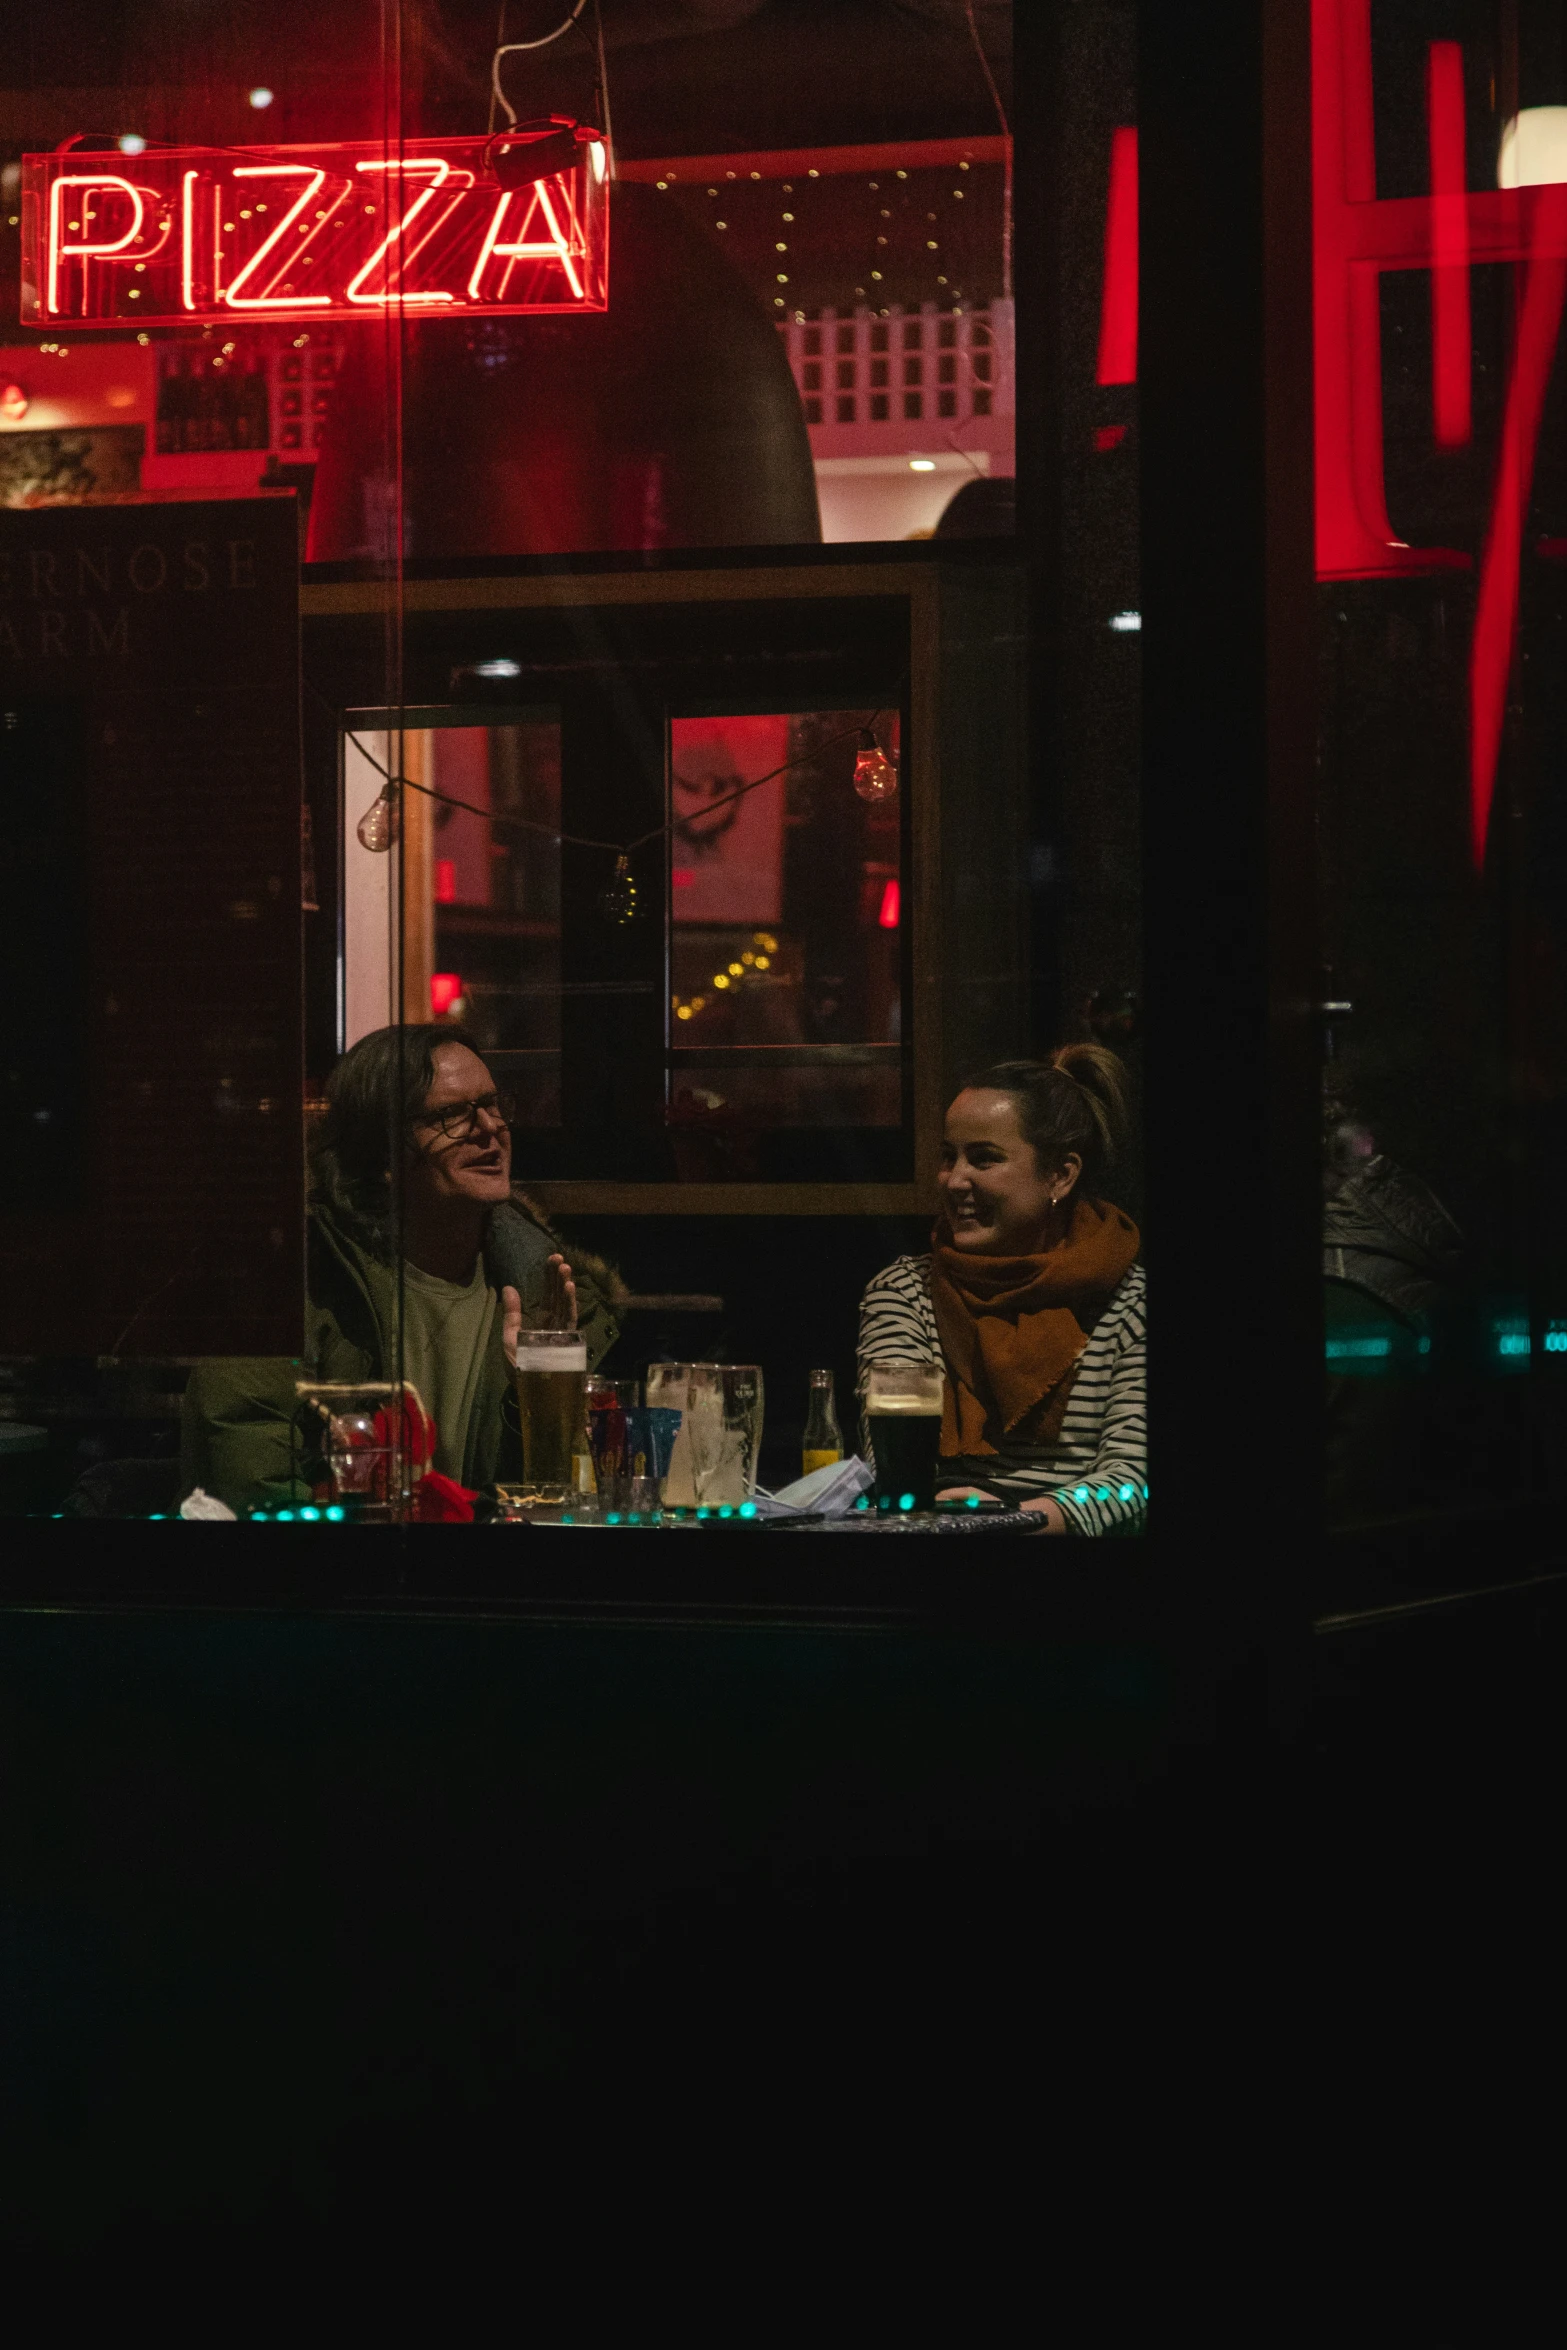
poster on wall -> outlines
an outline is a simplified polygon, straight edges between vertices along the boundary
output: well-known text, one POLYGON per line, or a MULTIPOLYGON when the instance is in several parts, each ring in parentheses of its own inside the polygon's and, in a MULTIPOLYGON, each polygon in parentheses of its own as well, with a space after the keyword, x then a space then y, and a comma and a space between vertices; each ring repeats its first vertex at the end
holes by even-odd
POLYGON ((675 718, 670 725, 671 872, 673 920, 680 925, 776 924, 781 918, 785 789, 791 722, 788 713, 675 718))

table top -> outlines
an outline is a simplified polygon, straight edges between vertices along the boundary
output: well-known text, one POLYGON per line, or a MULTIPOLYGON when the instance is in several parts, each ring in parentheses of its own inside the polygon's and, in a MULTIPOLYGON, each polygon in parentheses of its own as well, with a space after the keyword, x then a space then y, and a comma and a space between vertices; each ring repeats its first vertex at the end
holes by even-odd
MULTIPOLYGON (((1017 1534, 1036 1536, 1047 1531, 1040 1513, 1017 1510, 858 1510, 828 1515, 805 1513, 771 1516, 747 1504, 696 1510, 663 1511, 651 1514, 549 1509, 506 1516, 482 1515, 474 1530, 533 1535, 707 1535, 721 1532, 750 1539, 760 1535, 934 1536, 1017 1534)), ((337 1530, 346 1523, 342 1509, 299 1504, 246 1513, 251 1523, 310 1525, 337 1530)))

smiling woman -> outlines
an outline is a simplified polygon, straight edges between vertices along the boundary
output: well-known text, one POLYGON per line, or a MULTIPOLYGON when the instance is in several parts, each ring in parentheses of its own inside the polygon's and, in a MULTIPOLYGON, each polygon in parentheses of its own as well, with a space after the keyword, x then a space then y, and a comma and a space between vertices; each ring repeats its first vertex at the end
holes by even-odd
POLYGON ((916 1359, 943 1364, 944 1402, 941 1450, 946 1498, 993 1493, 1043 1517, 1050 1531, 1094 1534, 1136 1530, 1146 1510, 1144 1277, 1136 1225, 1104 1196, 1127 1133, 1126 1078, 1120 1062, 1104 1047, 1082 1043, 1060 1049, 1049 1063, 1011 1062, 995 1066, 963 1086, 947 1112, 939 1180, 942 1202, 928 1257, 902 1257, 871 1281, 862 1300, 859 1351, 862 1379, 875 1361, 916 1359))

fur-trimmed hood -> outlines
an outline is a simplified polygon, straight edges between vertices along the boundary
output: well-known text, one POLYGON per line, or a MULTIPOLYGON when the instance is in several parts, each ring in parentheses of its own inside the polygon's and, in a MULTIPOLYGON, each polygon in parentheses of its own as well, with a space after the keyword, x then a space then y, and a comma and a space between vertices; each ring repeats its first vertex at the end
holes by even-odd
POLYGON ((1456 1283, 1463 1257, 1463 1238, 1448 1211, 1424 1183, 1387 1157, 1379 1155, 1335 1182, 1324 1202, 1324 1275, 1362 1289, 1408 1321, 1416 1322, 1426 1315, 1441 1293, 1456 1283))

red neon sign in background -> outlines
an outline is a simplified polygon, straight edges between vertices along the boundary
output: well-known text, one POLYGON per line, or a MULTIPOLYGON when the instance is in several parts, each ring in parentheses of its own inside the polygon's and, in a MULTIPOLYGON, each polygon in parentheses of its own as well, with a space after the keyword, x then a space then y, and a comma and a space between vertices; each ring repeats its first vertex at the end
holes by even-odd
POLYGON ((1429 269, 1433 284, 1433 426, 1439 446, 1468 439, 1470 356, 1468 270, 1473 262, 1525 263, 1507 376, 1499 464, 1481 565, 1469 678, 1471 843, 1476 866, 1483 865, 1517 624, 1522 544, 1543 407, 1567 290, 1567 184, 1468 192, 1464 186, 1462 58, 1455 43, 1430 45, 1427 92, 1432 191, 1428 197, 1380 200, 1375 192, 1370 0, 1313 0, 1317 562, 1319 577, 1389 577, 1471 565, 1469 555, 1440 548, 1416 549, 1396 540, 1386 512, 1378 278, 1384 269, 1429 269))
POLYGON ((608 189, 604 146, 585 145, 580 163, 535 182, 503 189, 485 167, 486 138, 423 140, 398 152, 352 143, 237 149, 168 149, 104 159, 70 150, 24 159, 22 321, 37 325, 227 324, 246 319, 290 323, 380 315, 393 305, 428 316, 468 312, 513 315, 601 310, 607 306, 608 189))
POLYGON ((1112 132, 1104 250, 1104 268, 1097 380, 1102 385, 1135 383, 1137 375, 1138 284, 1138 135, 1135 126, 1120 126, 1112 132))
MULTIPOLYGON (((1518 618, 1520 565, 1539 431, 1567 295, 1567 183, 1474 191, 1467 188, 1463 59, 1459 43, 1435 40, 1428 47, 1426 92, 1430 195, 1389 200, 1376 195, 1370 0, 1313 0, 1313 111, 1316 568, 1318 578, 1392 577, 1473 568, 1471 554, 1441 547, 1415 548, 1396 538, 1386 505, 1379 280, 1383 270, 1428 270, 1432 289, 1432 429, 1438 447, 1461 448, 1473 437, 1470 266, 1500 260, 1524 265, 1508 369, 1497 475, 1481 561, 1469 680, 1471 844, 1477 868, 1484 860, 1518 618)), ((1136 380, 1136 132, 1125 126, 1112 138, 1097 375, 1102 385, 1136 380)), ((1103 428, 1097 445, 1112 448, 1125 428, 1103 428)))

